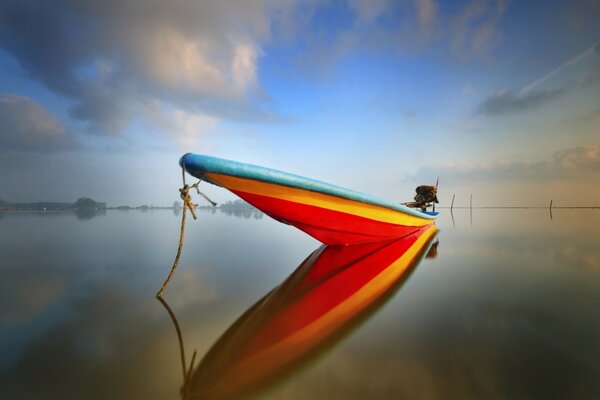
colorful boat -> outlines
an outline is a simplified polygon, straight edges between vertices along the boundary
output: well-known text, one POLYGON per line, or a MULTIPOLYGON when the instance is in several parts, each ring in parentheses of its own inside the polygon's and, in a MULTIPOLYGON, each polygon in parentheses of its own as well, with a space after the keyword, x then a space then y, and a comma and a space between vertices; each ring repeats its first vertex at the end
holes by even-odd
POLYGON ((223 399, 255 395, 282 380, 337 343, 376 310, 399 288, 425 255, 435 255, 432 245, 438 229, 434 225, 400 239, 348 246, 323 246, 313 252, 282 284, 274 289, 249 309, 227 330, 202 359, 183 388, 184 398, 223 399))
POLYGON ((402 237, 432 225, 437 217, 438 212, 425 212, 383 199, 323 182, 280 171, 262 167, 208 156, 187 153, 180 160, 180 165, 190 174, 204 181, 223 187, 227 189, 273 218, 279 221, 296 227, 327 245, 343 245, 365 243, 402 237))

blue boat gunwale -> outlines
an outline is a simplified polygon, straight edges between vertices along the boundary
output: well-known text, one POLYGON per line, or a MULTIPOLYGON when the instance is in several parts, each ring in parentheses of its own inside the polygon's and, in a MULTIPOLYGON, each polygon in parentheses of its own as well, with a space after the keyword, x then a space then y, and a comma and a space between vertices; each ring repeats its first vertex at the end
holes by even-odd
POLYGON ((412 215, 421 218, 435 220, 439 212, 423 212, 376 196, 363 193, 325 182, 278 170, 250 164, 204 155, 186 153, 180 158, 179 163, 184 170, 197 178, 219 186, 218 184, 205 177, 205 173, 214 173, 243 178, 295 188, 301 189, 378 206, 412 215))

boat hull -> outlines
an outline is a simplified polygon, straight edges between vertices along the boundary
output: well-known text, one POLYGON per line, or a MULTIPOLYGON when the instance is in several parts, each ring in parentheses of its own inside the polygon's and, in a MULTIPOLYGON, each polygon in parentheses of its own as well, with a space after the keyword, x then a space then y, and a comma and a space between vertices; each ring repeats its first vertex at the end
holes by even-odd
POLYGON ((426 228, 434 223, 437 213, 424 213, 366 195, 324 183, 273 170, 227 161, 223 165, 211 157, 190 155, 191 161, 181 161, 188 172, 200 179, 227 189, 276 220, 294 226, 327 245, 348 245, 400 238, 416 231, 426 228))

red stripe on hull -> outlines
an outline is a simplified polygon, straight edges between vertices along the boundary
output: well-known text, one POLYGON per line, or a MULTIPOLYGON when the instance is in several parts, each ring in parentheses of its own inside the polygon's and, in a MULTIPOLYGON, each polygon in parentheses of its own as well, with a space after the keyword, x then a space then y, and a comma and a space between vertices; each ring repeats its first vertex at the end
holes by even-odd
POLYGON ((274 198, 270 197, 238 191, 232 191, 238 196, 277 220, 294 226, 327 245, 344 245, 364 243, 403 237, 432 225, 434 221, 422 226, 407 226, 383 222, 346 213, 274 198))

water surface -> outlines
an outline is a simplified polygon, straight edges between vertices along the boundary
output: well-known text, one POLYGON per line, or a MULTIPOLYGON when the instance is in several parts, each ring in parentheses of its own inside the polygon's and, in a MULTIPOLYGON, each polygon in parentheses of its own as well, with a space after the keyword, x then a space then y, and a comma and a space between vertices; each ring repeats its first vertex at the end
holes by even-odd
MULTIPOLYGON (((438 257, 423 259, 389 299, 289 376, 261 392, 261 397, 279 399, 346 398, 600 398, 600 249, 600 210, 554 210, 551 220, 547 210, 474 210, 454 210, 454 222, 446 209, 441 212, 438 257)), ((4 213, 0 217, 0 399, 133 399, 177 399, 184 380, 176 331, 167 312, 154 296, 169 271, 178 243, 180 216, 168 210, 140 212, 110 210, 100 215, 37 213, 4 213)), ((201 210, 198 221, 189 220, 185 246, 179 268, 164 297, 179 322, 188 365, 193 351, 197 352, 196 365, 239 316, 288 277, 320 244, 293 228, 257 214, 228 215, 219 211, 201 210)))

